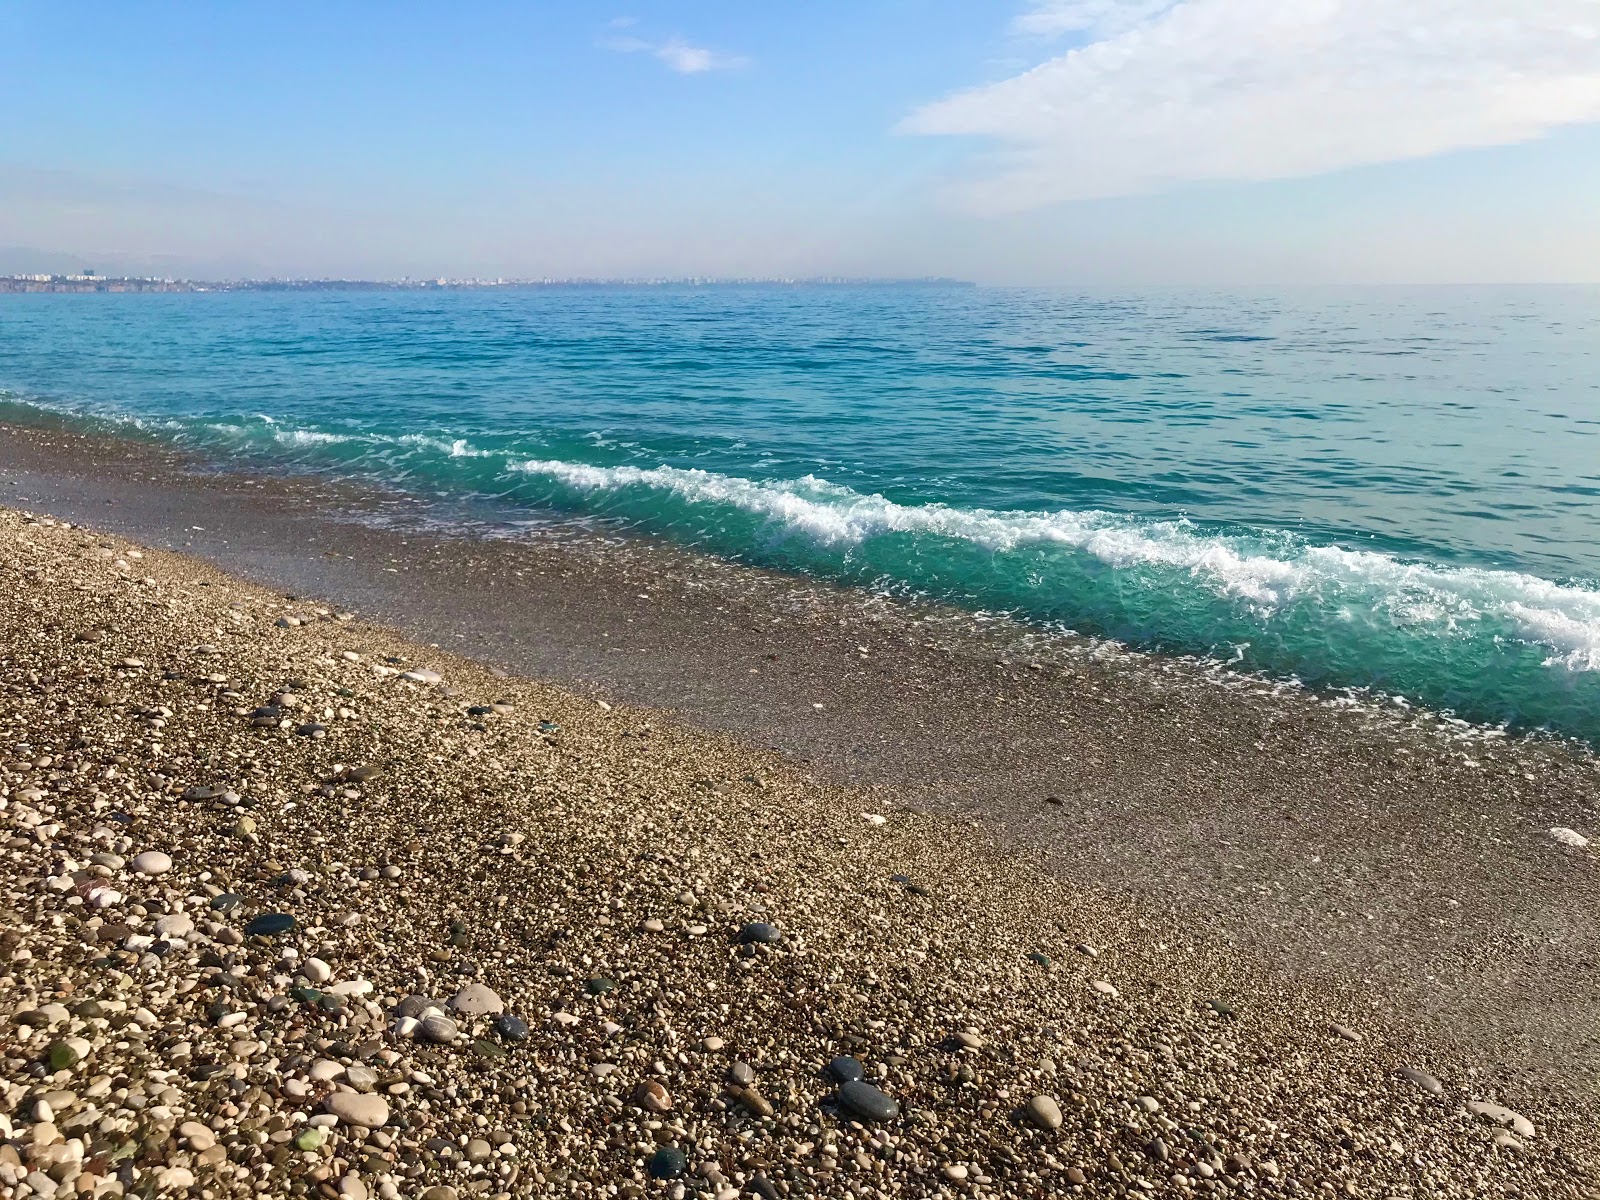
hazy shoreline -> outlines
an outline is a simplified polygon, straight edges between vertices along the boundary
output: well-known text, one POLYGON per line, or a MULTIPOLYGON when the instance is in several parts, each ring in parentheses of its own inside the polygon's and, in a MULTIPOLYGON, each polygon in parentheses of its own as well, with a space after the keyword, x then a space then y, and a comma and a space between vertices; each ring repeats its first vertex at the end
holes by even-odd
POLYGON ((201 562, 0 508, 0 652, 9 670, 0 717, 13 731, 3 776, 8 919, 0 1003, 10 1014, 1 1172, 17 1194, 278 1193, 314 1187, 340 1197, 655 1194, 993 1196, 1288 1193, 1351 1181, 1442 1196, 1586 1195, 1598 1156, 1590 1110, 1505 1073, 1386 1004, 1382 986, 1291 977, 1234 941, 1220 913, 1172 914, 1040 868, 968 823, 825 782, 737 739, 684 726, 670 713, 606 703, 502 675, 330 608, 233 580, 201 562), (825 1065, 841 1053, 858 1059, 877 1092, 850 1098, 825 1065))

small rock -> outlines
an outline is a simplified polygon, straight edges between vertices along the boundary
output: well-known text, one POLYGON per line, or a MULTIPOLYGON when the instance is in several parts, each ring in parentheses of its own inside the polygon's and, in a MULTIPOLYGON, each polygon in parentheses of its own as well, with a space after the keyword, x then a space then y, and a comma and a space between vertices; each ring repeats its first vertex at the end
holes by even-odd
POLYGON ((1484 1101, 1470 1101, 1466 1106, 1468 1111, 1489 1121, 1509 1129, 1522 1139, 1532 1139, 1535 1135, 1535 1128, 1531 1121, 1512 1110, 1496 1103, 1484 1101))
POLYGON ((656 1179, 670 1180, 680 1178, 687 1169, 687 1161, 683 1153, 674 1147, 664 1146, 657 1149, 648 1160, 647 1168, 650 1175, 656 1179))
POLYGON ((332 970, 328 963, 317 957, 309 957, 300 966, 300 972, 311 983, 318 986, 328 983, 332 976, 332 970))
POLYGON ((1033 1097, 1027 1102, 1024 1111, 1027 1120, 1038 1128, 1048 1131, 1058 1130, 1062 1126, 1063 1116, 1058 1104, 1051 1096, 1040 1094, 1033 1097))
POLYGON ((1444 1087, 1438 1079, 1423 1071, 1408 1066, 1399 1068, 1397 1074, 1429 1094, 1442 1094, 1444 1087))
POLYGON ((529 1027, 525 1022, 514 1016, 506 1014, 499 1016, 494 1025, 494 1030, 503 1040, 514 1043, 524 1042, 529 1036, 529 1027))
POLYGON ((737 941, 744 943, 754 943, 769 944, 778 942, 781 936, 780 931, 773 925, 762 922, 752 922, 742 926, 737 935, 737 941))
POLYGON ((444 1044, 452 1042, 459 1036, 458 1025, 448 1017, 437 1014, 424 1018, 421 1022, 419 1031, 423 1037, 432 1042, 444 1044))
POLYGON ((1560 844, 1577 849, 1582 849, 1590 843, 1588 838, 1567 827, 1555 827, 1550 830, 1550 836, 1560 844))
POLYGON ((275 936, 293 930, 297 923, 293 915, 277 912, 270 912, 259 915, 247 924, 244 931, 247 936, 275 936))
POLYGON ((129 865, 134 872, 148 876, 162 875, 173 868, 173 860, 166 853, 151 849, 136 856, 129 865))
POLYGON ((375 1129, 380 1128, 388 1123, 390 1114, 388 1102, 379 1095, 348 1092, 335 1092, 327 1097, 324 1103, 326 1109, 343 1124, 375 1129))
POLYGON ((670 1111, 673 1106, 671 1095, 664 1086, 655 1080, 645 1080, 640 1083, 634 1094, 634 1102, 640 1107, 652 1113, 664 1113, 670 1111))
POLYGON ((841 1104, 854 1116, 866 1121, 880 1122, 892 1120, 899 1115, 900 1109, 898 1102, 874 1086, 862 1080, 855 1080, 842 1084, 838 1093, 841 1104))
POLYGON ((840 1055, 830 1061, 827 1068, 828 1072, 837 1082, 844 1083, 863 1079, 865 1072, 862 1064, 854 1057, 840 1055))
POLYGON ((505 1009, 501 998, 491 989, 481 983, 476 982, 468 984, 454 995, 449 1002, 449 1008, 466 1016, 493 1015, 502 1013, 505 1009))

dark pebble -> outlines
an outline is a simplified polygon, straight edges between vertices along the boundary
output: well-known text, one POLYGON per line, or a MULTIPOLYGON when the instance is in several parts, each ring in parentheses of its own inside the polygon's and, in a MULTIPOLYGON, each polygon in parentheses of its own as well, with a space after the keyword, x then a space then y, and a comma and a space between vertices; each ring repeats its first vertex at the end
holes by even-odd
POLYGON ((209 906, 214 910, 221 912, 229 912, 237 908, 242 901, 240 896, 230 893, 222 893, 212 899, 209 906))
POLYGON ((656 1150, 649 1160, 647 1169, 652 1177, 665 1180, 677 1179, 683 1175, 687 1168, 685 1155, 674 1147, 665 1146, 656 1150))
POLYGON ((899 1115, 900 1109, 898 1102, 874 1086, 862 1080, 853 1080, 842 1085, 838 1091, 840 1102, 851 1114, 863 1120, 879 1122, 892 1120, 899 1115))
POLYGON ((529 1027, 525 1022, 518 1018, 509 1014, 503 1014, 496 1019, 494 1026, 495 1033, 506 1041, 516 1043, 524 1042, 529 1035, 529 1027))
POLYGON ((737 936, 737 940, 742 943, 758 943, 769 944, 777 942, 781 936, 780 932, 775 926, 762 922, 753 922, 745 925, 741 928, 737 936))
POLYGON ((588 992, 593 995, 599 995, 613 991, 616 986, 614 981, 606 977, 597 976, 588 979, 585 986, 588 992))
POLYGON ((296 927, 296 919, 291 915, 283 913, 269 912, 256 917, 247 924, 244 932, 250 936, 273 936, 291 931, 296 927))
POLYGON ((855 1057, 840 1055, 831 1060, 827 1068, 829 1074, 839 1083, 846 1083, 862 1080, 864 1076, 864 1067, 855 1057))

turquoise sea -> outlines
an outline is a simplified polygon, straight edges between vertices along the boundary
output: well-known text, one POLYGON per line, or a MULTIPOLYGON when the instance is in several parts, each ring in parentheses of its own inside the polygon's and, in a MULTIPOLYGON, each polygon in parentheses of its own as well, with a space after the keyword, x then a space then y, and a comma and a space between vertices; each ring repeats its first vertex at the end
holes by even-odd
POLYGON ((531 521, 586 520, 668 538, 722 556, 890 592, 923 595, 1321 686, 1364 688, 1491 725, 1600 737, 1600 290, 1571 288, 1101 294, 980 288, 600 287, 475 291, 26 296, 0 297, 0 419, 56 417, 182 444, 238 469, 313 471, 373 480, 438 503, 439 513, 520 529, 531 521))

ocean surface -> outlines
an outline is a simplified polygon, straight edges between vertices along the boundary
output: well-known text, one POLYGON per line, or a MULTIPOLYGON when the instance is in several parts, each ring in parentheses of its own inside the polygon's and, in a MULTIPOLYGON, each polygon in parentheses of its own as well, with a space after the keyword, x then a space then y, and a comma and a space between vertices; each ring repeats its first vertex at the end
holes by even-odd
POLYGON ((1492 726, 1600 738, 1600 288, 1100 294, 972 288, 595 288, 455 292, 28 296, 0 297, 0 420, 56 419, 181 444, 229 468, 334 473, 407 491, 472 529, 576 521, 660 536, 725 557, 899 594, 919 595, 1325 687, 1364 689, 1492 726))

